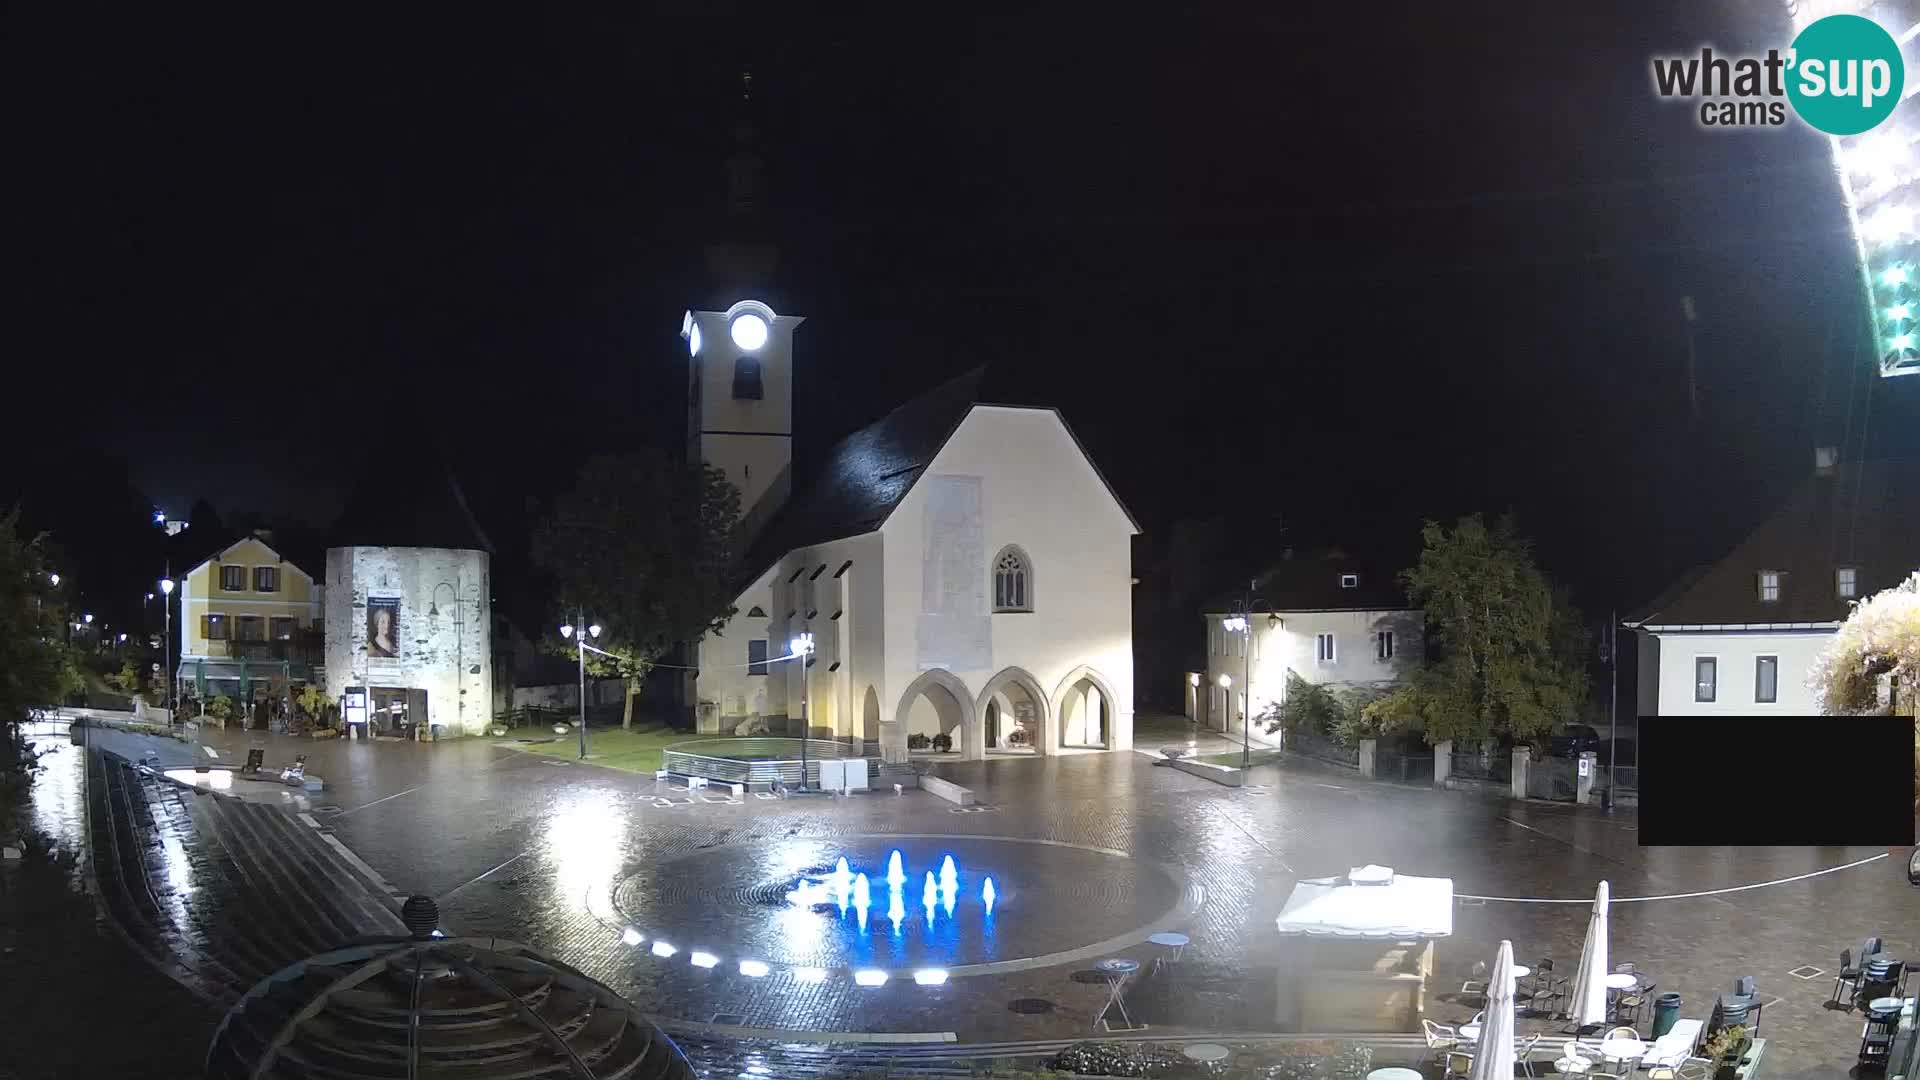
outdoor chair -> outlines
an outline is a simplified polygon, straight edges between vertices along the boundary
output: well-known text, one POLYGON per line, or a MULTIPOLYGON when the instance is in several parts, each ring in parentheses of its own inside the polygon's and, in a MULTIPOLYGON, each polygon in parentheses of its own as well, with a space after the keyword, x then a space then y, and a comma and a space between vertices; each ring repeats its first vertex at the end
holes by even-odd
POLYGON ((1422 1017, 1421 1022, 1426 1043, 1427 1055, 1422 1059, 1423 1063, 1431 1058, 1438 1052, 1450 1052, 1458 1049, 1461 1044, 1461 1039, 1456 1029, 1422 1017))
POLYGON ((1565 1074, 1591 1075, 1597 1066, 1602 1065, 1602 1057, 1597 1049, 1580 1043, 1573 1038, 1563 1041, 1561 1056, 1553 1062, 1556 1073, 1565 1074))
POLYGON ((1607 1031, 1603 1037, 1603 1041, 1607 1039, 1620 1039, 1639 1040, 1639 1034, 1635 1028, 1627 1026, 1620 1026, 1607 1031))
POLYGON ((1756 995, 1756 980, 1751 976, 1743 976, 1736 979, 1734 985, 1734 994, 1744 997, 1751 998, 1756 995))
POLYGON ((1560 996, 1561 981, 1555 979, 1553 960, 1542 958, 1533 965, 1528 987, 1527 998, 1537 1005, 1542 998, 1546 999, 1550 1008, 1552 1000, 1560 996))
POLYGON ((1468 979, 1463 982, 1459 993, 1462 998, 1479 998, 1484 1001, 1488 995, 1487 966, 1484 961, 1476 961, 1471 970, 1468 979))
POLYGON ((1670 1064, 1660 1064, 1649 1066, 1646 1073, 1646 1080, 1710 1080, 1717 1068, 1717 1063, 1710 1059, 1695 1057, 1688 1057, 1678 1062, 1670 1064))
POLYGON ((1537 1077, 1533 1056, 1545 1036, 1541 1033, 1535 1033, 1524 1038, 1516 1048, 1515 1057, 1517 1066, 1530 1078, 1537 1077))
POLYGON ((1844 1001, 1848 1010, 1851 1011, 1851 993, 1856 990, 1864 968, 1854 961, 1853 950, 1843 949, 1840 955, 1840 964, 1828 1004, 1833 1005, 1840 1004, 1844 1001), (1850 996, 1845 999, 1841 998, 1843 985, 1847 988, 1850 996))
POLYGON ((1474 1058, 1473 1054, 1459 1050, 1446 1051, 1443 1072, 1443 1077, 1465 1077, 1471 1074, 1474 1058))

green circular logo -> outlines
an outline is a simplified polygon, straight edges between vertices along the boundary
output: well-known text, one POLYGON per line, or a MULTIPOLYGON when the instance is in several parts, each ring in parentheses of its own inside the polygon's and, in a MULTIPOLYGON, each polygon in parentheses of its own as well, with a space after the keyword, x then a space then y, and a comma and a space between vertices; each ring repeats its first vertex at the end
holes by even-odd
POLYGON ((1887 118, 1900 101, 1904 83, 1904 66, 1898 44, 1884 28, 1863 16, 1846 14, 1824 17, 1809 25, 1794 39, 1787 93, 1796 111, 1807 124, 1828 135, 1845 136, 1866 132, 1887 118))

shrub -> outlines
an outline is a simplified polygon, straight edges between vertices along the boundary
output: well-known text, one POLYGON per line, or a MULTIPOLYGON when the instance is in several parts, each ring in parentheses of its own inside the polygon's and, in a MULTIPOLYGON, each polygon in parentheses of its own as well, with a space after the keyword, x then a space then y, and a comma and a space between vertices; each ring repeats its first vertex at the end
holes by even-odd
POLYGON ((206 714, 224 723, 233 716, 234 704, 231 698, 224 694, 218 694, 207 703, 205 707, 206 714))
POLYGON ((1021 746, 1030 745, 1032 741, 1031 732, 1023 728, 1018 728, 1007 734, 1006 743, 1012 746, 1021 746))
POLYGON ((911 733, 907 739, 907 745, 910 750, 928 749, 930 745, 930 740, 927 735, 920 733, 911 733))
POLYGON ((945 733, 940 733, 932 737, 931 743, 934 750, 941 752, 947 752, 951 751, 953 745, 951 736, 945 733))

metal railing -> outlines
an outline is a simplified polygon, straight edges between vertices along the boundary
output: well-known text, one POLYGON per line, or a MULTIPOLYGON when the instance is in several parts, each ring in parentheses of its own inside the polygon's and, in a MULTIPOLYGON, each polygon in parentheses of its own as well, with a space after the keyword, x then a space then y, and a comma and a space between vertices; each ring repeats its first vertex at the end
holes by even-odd
MULTIPOLYGON (((672 775, 703 778, 726 783, 802 783, 801 739, 772 737, 706 738, 675 744, 662 750, 663 769, 672 775)), ((820 760, 865 757, 864 746, 856 742, 852 753, 846 741, 807 739, 804 781, 809 785, 819 784, 820 760)), ((870 761, 870 771, 877 772, 877 762, 870 761)))
POLYGON ((1377 750, 1375 754, 1375 779, 1395 782, 1431 785, 1434 777, 1434 756, 1431 750, 1407 752, 1392 750, 1377 750))
POLYGON ((1512 775, 1512 764, 1511 751, 1470 746, 1464 749, 1456 749, 1451 752, 1450 775, 1461 779, 1484 781, 1494 783, 1510 783, 1512 775))

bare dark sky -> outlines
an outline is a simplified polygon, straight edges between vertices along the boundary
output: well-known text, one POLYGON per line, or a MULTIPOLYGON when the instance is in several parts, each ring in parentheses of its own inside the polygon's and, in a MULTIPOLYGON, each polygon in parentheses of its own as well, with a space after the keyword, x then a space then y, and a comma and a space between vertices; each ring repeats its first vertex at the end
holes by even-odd
POLYGON ((736 73, 753 67, 788 292, 808 321, 799 348, 803 453, 961 368, 991 359, 1064 411, 1150 532, 1190 513, 1281 514, 1309 536, 1407 539, 1420 517, 1512 508, 1588 606, 1631 605, 1725 543, 1806 469, 1816 441, 1894 446, 1919 409, 1920 378, 1868 386, 1848 243, 1824 145, 1805 130, 1711 133, 1649 91, 1652 53, 1781 42, 1785 11, 1772 4, 1507 4, 1476 11, 1430 4, 1326 10, 1241 4, 1206 15, 1006 19, 974 9, 901 17, 897 8, 719 7, 697 19, 515 22, 350 18, 330 10, 185 19, 176 12, 56 4, 20 15, 3 48, 13 193, 5 200, 9 365, 25 369, 36 425, 128 455, 139 483, 176 514, 203 493, 220 505, 326 519, 381 449, 422 434, 444 444, 496 502, 563 481, 580 448, 676 443, 683 420, 678 316, 700 284, 699 247, 719 209, 736 73), (1702 419, 1686 418, 1681 295, 1698 300, 1702 419))

